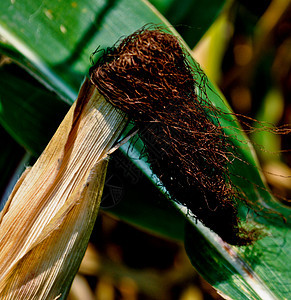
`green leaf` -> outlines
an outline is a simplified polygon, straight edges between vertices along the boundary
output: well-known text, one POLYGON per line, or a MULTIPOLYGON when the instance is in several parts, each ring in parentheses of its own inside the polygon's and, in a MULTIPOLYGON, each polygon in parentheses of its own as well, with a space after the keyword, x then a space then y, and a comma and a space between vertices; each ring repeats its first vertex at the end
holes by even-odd
MULTIPOLYGON (((25 152, 23 148, 18 145, 4 129, 1 125, 0 127, 0 134, 1 144, 6 146, 0 147, 0 171, 1 175, 0 180, 0 196, 4 194, 7 185, 11 176, 15 171, 19 162, 20 162, 25 152)), ((4 203, 0 203, 0 209, 2 208, 4 203)), ((0 108, 1 111, 1 105, 0 108)))
POLYGON ((218 16, 222 10, 226 2, 225 0, 206 0, 202 1, 198 0, 149 0, 167 19, 171 24, 175 26, 177 30, 181 35, 190 47, 193 48, 213 22, 218 16))
MULTIPOLYGON (((128 152, 126 146, 123 153, 119 151, 113 154, 112 158, 108 167, 107 178, 116 177, 122 182, 118 185, 121 187, 122 196, 121 201, 117 203, 108 209, 101 204, 101 208, 106 211, 111 213, 124 220, 147 231, 172 239, 182 241, 184 240, 184 229, 186 221, 184 217, 172 204, 159 190, 153 187, 152 178, 148 178, 146 174, 140 170, 140 166, 135 165, 134 162, 136 157, 131 155, 138 155, 138 153, 128 152), (132 161, 129 162, 128 155, 131 157, 132 161)), ((103 197, 112 192, 112 188, 106 191, 106 182, 103 197)), ((119 199, 112 197, 111 202, 113 202, 119 199)))
POLYGON ((290 266, 287 258, 290 247, 290 242, 288 242, 288 228, 283 229, 283 235, 281 230, 272 228, 272 234, 278 234, 278 236, 261 240, 252 246, 239 248, 230 247, 222 243, 218 240, 211 239, 206 229, 196 230, 198 229, 190 225, 186 231, 185 244, 186 250, 192 263, 202 276, 206 278, 215 287, 224 294, 229 296, 233 299, 289 299, 290 293, 290 266))
POLYGON ((0 69, 0 121, 2 125, 16 141, 34 155, 39 155, 43 150, 56 130, 69 108, 69 106, 56 97, 55 93, 49 92, 42 87, 25 72, 18 67, 12 66, 7 66, 0 69))
MULTIPOLYGON (((71 103, 76 96, 78 88, 88 70, 90 54, 99 46, 102 48, 113 45, 120 36, 129 34, 147 23, 170 25, 145 1, 132 0, 100 1, 78 0, 62 6, 58 0, 44 1, 6 1, 0 1, 0 33, 8 43, 2 45, 3 52, 8 52, 46 85, 54 89, 58 94, 71 103)), ((191 229, 187 228, 185 239, 188 254, 193 264, 214 286, 233 299, 287 299, 290 294, 289 284, 291 264, 288 254, 290 250, 290 223, 284 224, 280 218, 254 217, 257 222, 263 225, 268 235, 253 246, 237 248, 226 245, 213 233, 199 224, 196 225, 186 211, 174 204, 173 208, 165 203, 158 209, 155 202, 148 201, 150 196, 140 198, 139 194, 144 192, 142 184, 138 184, 136 190, 112 210, 117 215, 143 227, 183 240, 184 236, 182 229, 186 220, 191 222, 191 229)), ((252 201, 257 201, 263 206, 272 207, 283 214, 289 223, 290 210, 275 202, 263 183, 251 146, 232 115, 228 114, 220 120, 226 132, 237 146, 239 159, 235 160, 232 165, 233 179, 252 201)), ((229 111, 217 89, 209 83, 205 87, 209 99, 217 106, 229 111)), ((159 185, 145 161, 132 159, 133 163, 142 171, 155 186, 159 185)), ((45 118, 40 107, 33 117, 45 118)), ((132 154, 138 154, 140 150, 137 145, 132 154)), ((25 134, 19 132, 20 138, 25 134)), ((145 185, 147 190, 150 185, 145 185)), ((126 154, 126 148, 122 150, 126 154)))
POLYGON ((45 82, 71 103, 76 97, 79 86, 90 65, 90 56, 99 45, 103 48, 111 46, 123 35, 127 35, 145 25, 149 21, 155 23, 161 23, 161 19, 143 1, 128 0, 122 1, 118 0, 104 1, 98 0, 93 3, 89 0, 83 1, 75 1, 62 6, 58 1, 5 1, 0 2, 0 35, 25 57, 21 62, 29 60, 33 71, 37 70, 37 75, 45 82), (113 28, 121 28, 117 31, 113 28))
MULTIPOLYGON (((256 119, 264 124, 271 124, 278 125, 282 117, 284 109, 284 101, 280 91, 272 87, 267 93, 263 100, 261 104, 258 112, 256 116, 256 119)), ((278 155, 274 155, 274 153, 280 153, 281 140, 279 136, 267 131, 261 131, 257 132, 254 132, 251 138, 255 141, 256 144, 260 145, 260 147, 256 147, 256 151, 259 152, 261 160, 267 161, 270 160, 279 160, 280 156, 278 155), (263 151, 263 149, 268 149, 268 151, 263 151)), ((253 124, 259 128, 261 128, 260 124, 253 124)))

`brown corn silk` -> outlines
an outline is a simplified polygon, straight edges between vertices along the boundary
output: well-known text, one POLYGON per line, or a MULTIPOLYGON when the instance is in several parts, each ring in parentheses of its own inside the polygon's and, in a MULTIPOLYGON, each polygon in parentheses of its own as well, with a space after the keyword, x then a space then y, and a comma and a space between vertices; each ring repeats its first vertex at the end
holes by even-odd
POLYGON ((115 46, 106 50, 90 71, 91 80, 108 101, 126 113, 134 122, 139 129, 139 134, 143 141, 153 171, 160 179, 174 200, 184 205, 205 225, 222 237, 226 242, 236 245, 246 245, 256 239, 257 229, 248 230, 243 228, 237 215, 238 211, 238 199, 248 202, 230 180, 228 167, 234 156, 235 148, 221 127, 218 117, 220 113, 208 100, 198 97, 195 91, 196 86, 195 73, 187 59, 185 53, 176 37, 158 29, 142 29, 125 38, 115 46))

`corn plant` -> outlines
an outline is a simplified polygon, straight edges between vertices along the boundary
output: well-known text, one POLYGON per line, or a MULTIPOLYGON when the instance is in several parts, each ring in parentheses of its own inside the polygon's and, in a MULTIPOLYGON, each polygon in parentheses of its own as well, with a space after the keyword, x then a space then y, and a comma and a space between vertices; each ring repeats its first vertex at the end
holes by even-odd
MULTIPOLYGON (((198 54, 204 41, 210 40, 212 44, 204 54, 209 53, 206 60, 201 60, 201 64, 214 82, 218 77, 218 65, 224 50, 219 39, 219 32, 223 15, 234 2, 216 1, 195 1, 191 4, 185 1, 155 1, 151 4, 145 0, 86 1, 61 2, 57 0, 46 1, 16 0, 2 0, 0 4, 0 50, 3 55, 0 80, 0 115, 2 142, 0 167, 2 172, 1 189, 3 193, 3 206, 20 173, 18 165, 29 164, 40 155, 69 108, 77 98, 79 88, 87 75, 90 65, 90 56, 97 48, 104 49, 113 45, 121 36, 125 36, 148 24, 157 24, 177 36, 181 35, 187 41, 182 44, 192 56, 192 63, 198 70, 198 82, 205 82, 205 76, 193 57, 198 54), (176 29, 161 13, 176 25, 176 29), (184 21, 189 27, 182 26, 184 21)), ((121 146, 109 164, 124 164, 131 177, 125 176, 124 181, 134 181, 138 186, 141 177, 150 183, 151 190, 140 185, 138 194, 134 191, 128 193, 126 198, 109 209, 110 213, 127 222, 162 236, 183 242, 193 267, 222 295, 231 299, 288 299, 290 295, 290 209, 277 201, 267 187, 252 145, 233 114, 222 93, 211 80, 207 80, 204 92, 213 104, 229 113, 219 121, 237 149, 237 154, 241 159, 234 162, 233 170, 237 173, 232 177, 235 183, 251 201, 258 204, 262 209, 262 214, 245 213, 246 209, 242 206, 242 211, 250 220, 264 231, 265 235, 252 245, 240 247, 228 245, 191 215, 186 208, 170 200, 167 194, 153 173, 146 159, 142 157, 143 146, 141 141, 135 141, 134 146, 128 142, 121 146), (157 191, 161 194, 159 201, 154 201, 152 195, 156 195, 157 191), (273 217, 263 211, 265 207, 274 212, 273 217)), ((67 284, 62 297, 66 296, 75 274, 70 274, 67 284)), ((288 4, 286 0, 285 6, 281 4, 282 15, 288 4)))

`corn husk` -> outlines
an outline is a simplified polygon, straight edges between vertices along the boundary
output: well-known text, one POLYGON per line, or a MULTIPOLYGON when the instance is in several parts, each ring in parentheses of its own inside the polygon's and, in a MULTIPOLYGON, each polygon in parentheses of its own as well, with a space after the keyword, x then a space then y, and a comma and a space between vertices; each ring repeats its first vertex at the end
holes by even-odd
POLYGON ((0 299, 65 299, 85 252, 92 229, 97 215, 104 184, 109 152, 126 124, 126 119, 125 115, 108 104, 87 79, 81 89, 77 100, 71 108, 50 142, 33 167, 26 170, 15 186, 0 216, 0 299))

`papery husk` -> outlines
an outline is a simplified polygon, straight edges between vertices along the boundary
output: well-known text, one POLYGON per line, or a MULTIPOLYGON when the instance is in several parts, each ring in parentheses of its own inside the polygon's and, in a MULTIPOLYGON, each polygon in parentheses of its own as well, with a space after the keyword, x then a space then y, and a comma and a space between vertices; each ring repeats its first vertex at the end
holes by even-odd
POLYGON ((0 299, 65 299, 85 252, 92 229, 96 219, 103 189, 108 161, 108 153, 124 128, 126 121, 125 115, 111 106, 98 92, 95 87, 86 79, 81 89, 77 100, 71 108, 55 134, 43 153, 32 168, 27 169, 17 183, 0 215, 0 299))

